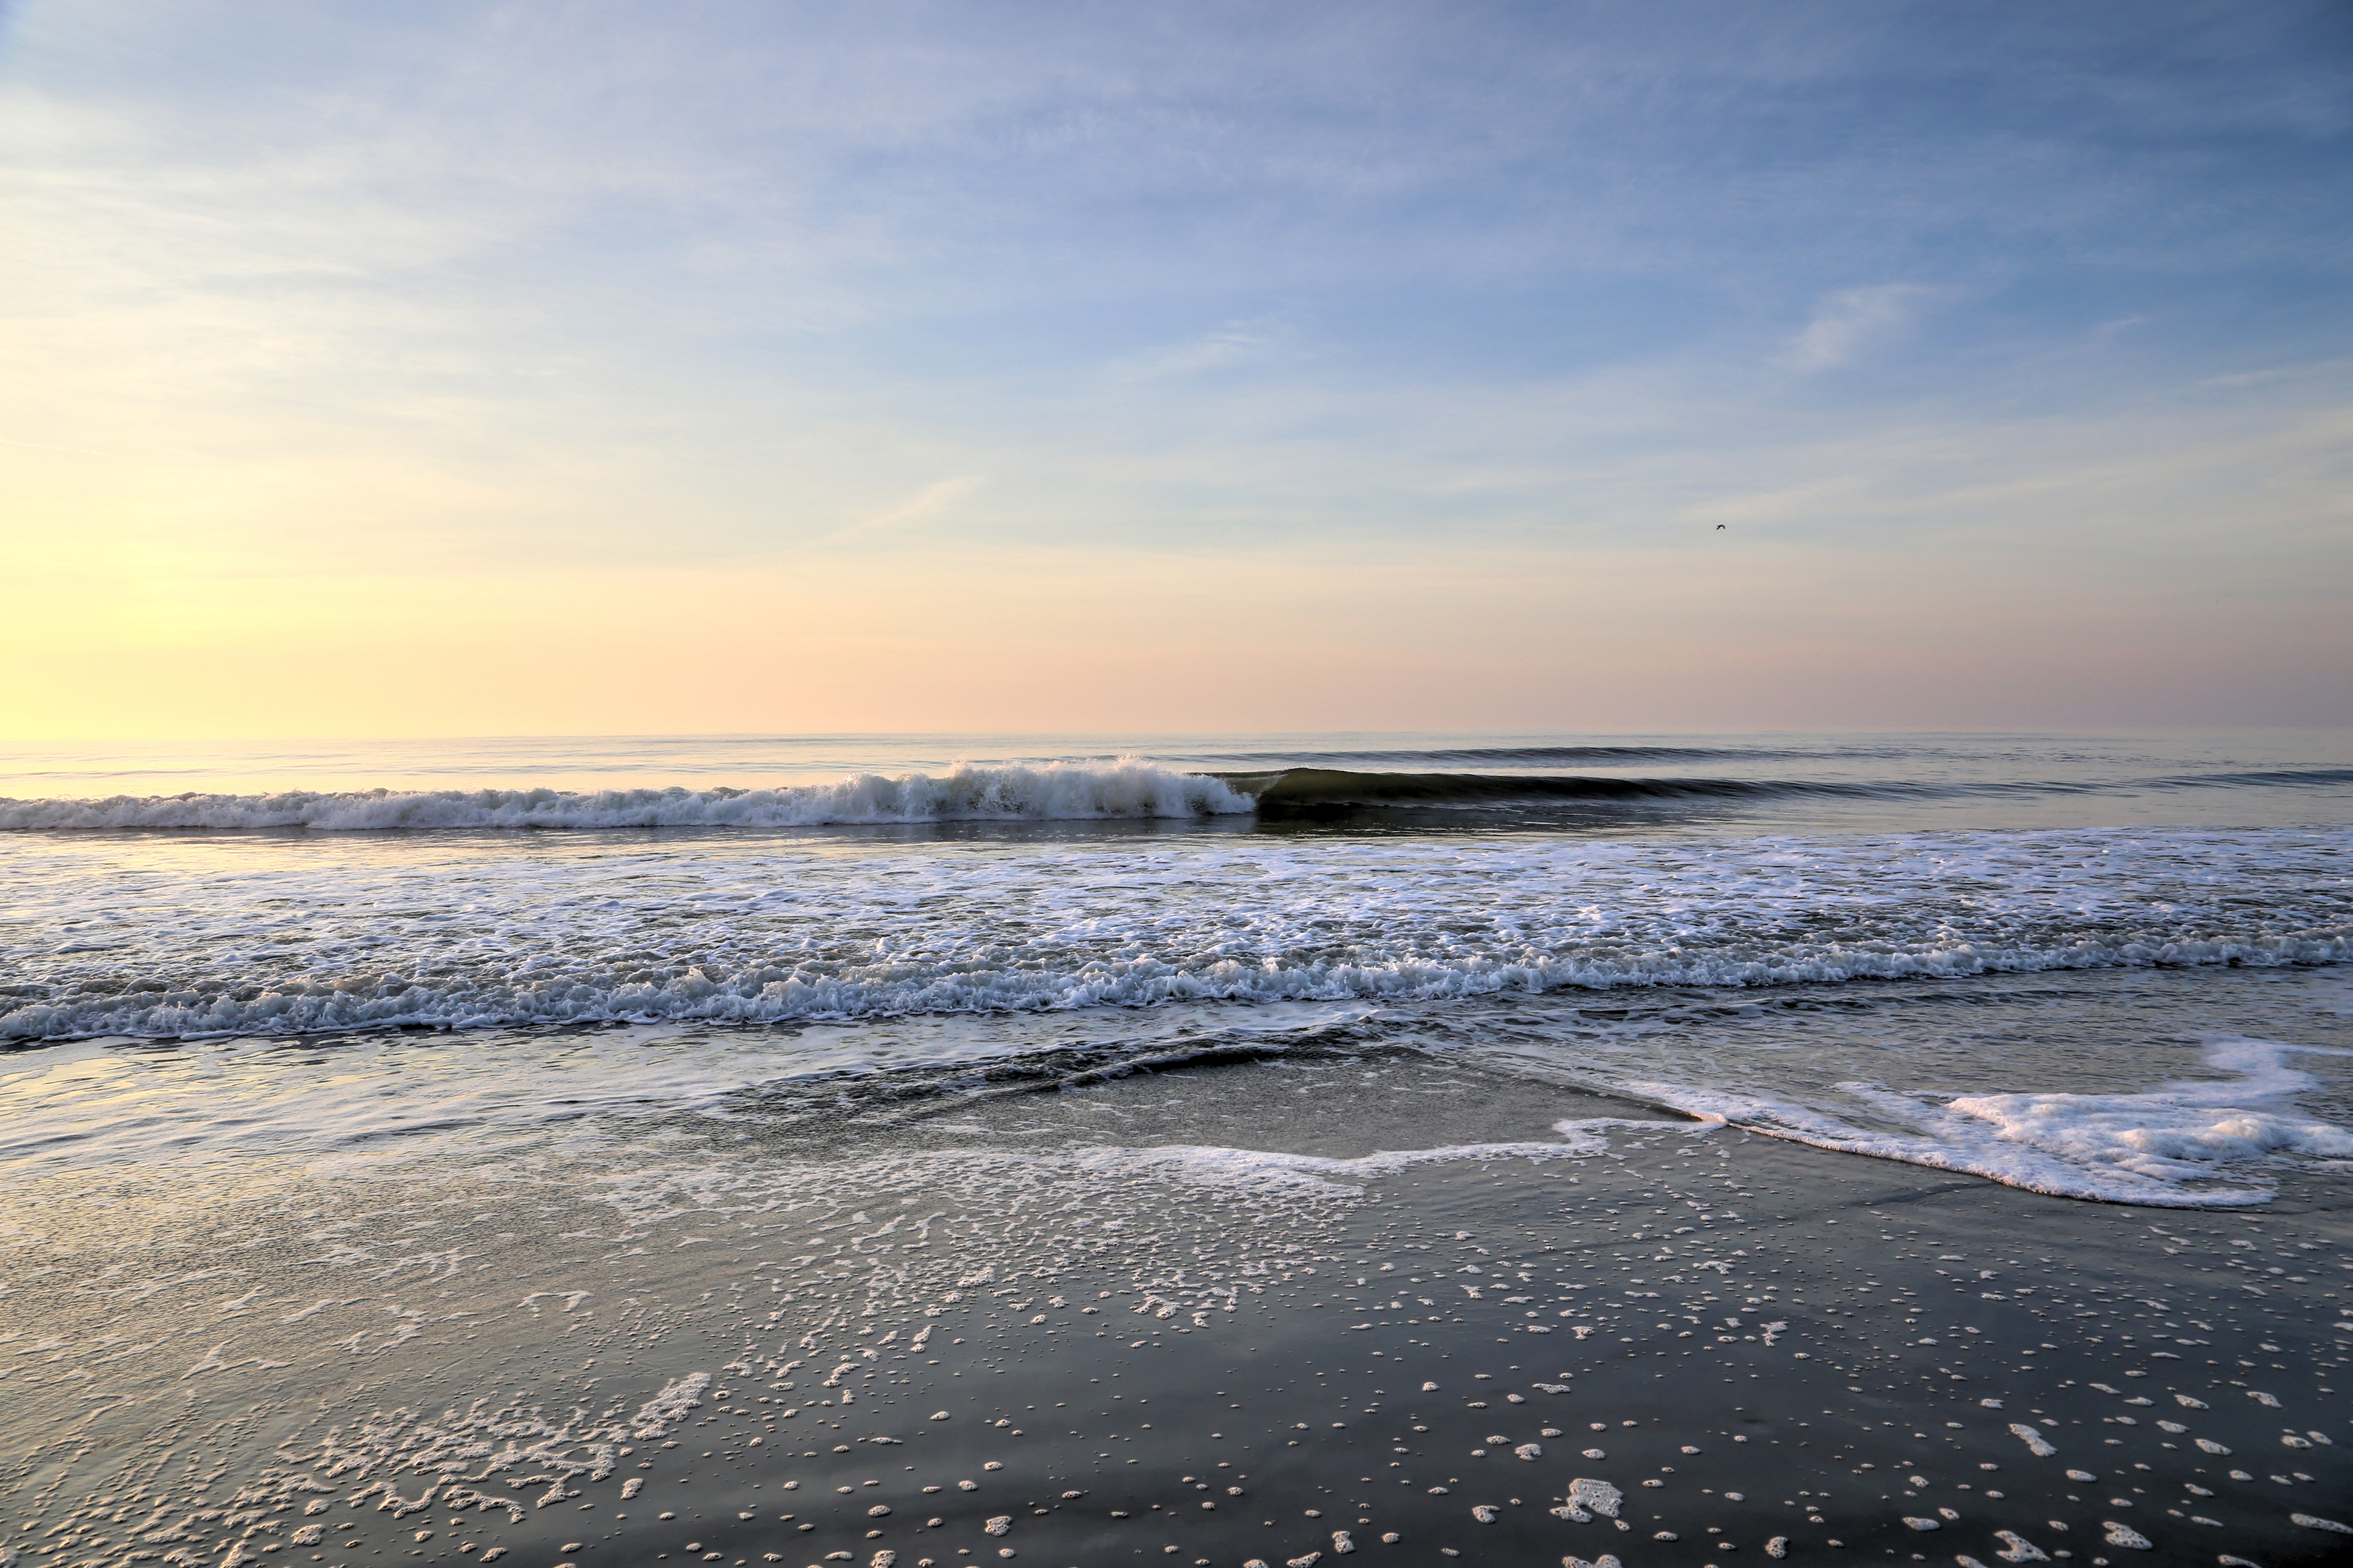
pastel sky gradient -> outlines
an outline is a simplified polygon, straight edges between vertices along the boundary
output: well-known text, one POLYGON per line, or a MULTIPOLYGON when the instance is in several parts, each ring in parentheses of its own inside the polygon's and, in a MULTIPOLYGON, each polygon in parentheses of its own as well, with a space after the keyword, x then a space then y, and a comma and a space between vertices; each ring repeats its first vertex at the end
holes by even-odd
POLYGON ((1992 728, 2353 721, 2353 8, 2333 0, 1546 4, 1184 4, 9 0, 0 17, 0 556, 7 565, 0 735, 25 737, 1029 730, 1992 728))

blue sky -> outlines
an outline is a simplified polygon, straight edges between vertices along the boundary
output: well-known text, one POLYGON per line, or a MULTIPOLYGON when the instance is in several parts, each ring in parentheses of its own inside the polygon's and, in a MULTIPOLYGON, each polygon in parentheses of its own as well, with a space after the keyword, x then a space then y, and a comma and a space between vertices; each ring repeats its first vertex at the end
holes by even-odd
POLYGON ((2341 5, 361 5, 18 0, 0 14, 0 477, 24 593, 0 733, 69 733, 388 731, 970 728, 2005 726, 2353 721, 2345 624, 2353 374, 2353 14, 2341 5), (520 690, 480 679, 484 667, 546 672, 520 690))

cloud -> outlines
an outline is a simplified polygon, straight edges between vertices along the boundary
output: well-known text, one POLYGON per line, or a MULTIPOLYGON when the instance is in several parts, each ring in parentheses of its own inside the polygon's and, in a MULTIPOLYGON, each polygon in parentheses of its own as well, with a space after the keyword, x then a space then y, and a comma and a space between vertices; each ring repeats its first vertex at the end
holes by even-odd
POLYGON ((851 524, 823 537, 823 542, 838 542, 861 536, 883 533, 934 519, 978 489, 986 481, 980 475, 956 476, 928 484, 899 506, 851 524))
POLYGON ((1869 352, 1904 335, 1940 291, 1923 284, 1890 284, 1837 291, 1824 298, 1809 325, 1792 340, 1784 362, 1801 371, 1818 371, 1849 366, 1869 352))
POLYGON ((2343 372, 2353 365, 2353 360, 2337 358, 2321 361, 2276 366, 2254 371, 2221 374, 2205 379, 2201 384, 2228 388, 2255 386, 2281 381, 2343 372))
POLYGON ((1253 320, 1230 321, 1202 336, 1140 356, 1124 368, 1120 379, 1140 381, 1181 377, 1219 370, 1265 356, 1271 349, 1289 335, 1274 318, 1261 318, 1253 320))

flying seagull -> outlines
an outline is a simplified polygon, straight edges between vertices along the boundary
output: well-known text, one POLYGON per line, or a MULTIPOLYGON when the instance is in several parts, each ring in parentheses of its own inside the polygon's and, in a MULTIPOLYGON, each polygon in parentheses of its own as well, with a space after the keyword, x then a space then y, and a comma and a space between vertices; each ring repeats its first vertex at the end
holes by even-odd
POLYGON ((1720 523, 1715 526, 1715 531, 1725 531, 1727 525, 1720 523))

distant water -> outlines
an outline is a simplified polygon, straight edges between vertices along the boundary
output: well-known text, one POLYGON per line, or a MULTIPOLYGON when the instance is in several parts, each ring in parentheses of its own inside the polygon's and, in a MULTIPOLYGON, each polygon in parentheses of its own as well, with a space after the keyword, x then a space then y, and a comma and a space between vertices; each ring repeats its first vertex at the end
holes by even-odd
POLYGON ((2340 734, 2211 736, 1418 736, 619 738, 20 750, 0 759, 0 1040, 10 1044, 0 1157, 35 1163, 269 1147, 319 1151, 387 1134, 489 1137, 629 1105, 783 1114, 796 1083, 946 1093, 985 1063, 1074 1071, 1285 1050, 1454 1051, 1842 1149, 1945 1165, 2052 1190, 2156 1202, 2250 1201, 2270 1165, 2353 1158, 2344 1071, 2353 917, 2353 744, 2340 734))

